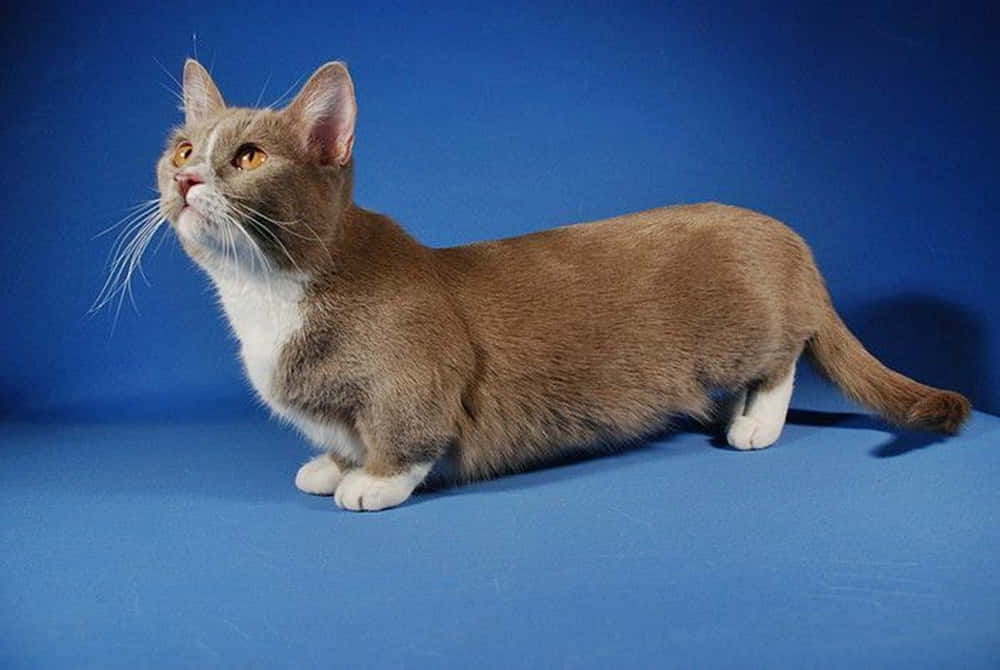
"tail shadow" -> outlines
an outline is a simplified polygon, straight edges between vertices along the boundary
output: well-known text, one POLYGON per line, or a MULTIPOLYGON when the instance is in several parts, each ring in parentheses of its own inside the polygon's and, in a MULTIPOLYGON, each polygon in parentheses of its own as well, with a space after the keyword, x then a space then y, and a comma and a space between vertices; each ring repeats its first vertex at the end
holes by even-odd
POLYGON ((932 446, 948 439, 946 435, 928 432, 907 430, 891 426, 876 416, 846 412, 828 412, 809 410, 799 410, 791 409, 787 417, 787 423, 804 426, 852 428, 856 429, 888 431, 892 432, 890 440, 873 448, 870 453, 877 458, 888 458, 900 456, 910 452, 932 446))

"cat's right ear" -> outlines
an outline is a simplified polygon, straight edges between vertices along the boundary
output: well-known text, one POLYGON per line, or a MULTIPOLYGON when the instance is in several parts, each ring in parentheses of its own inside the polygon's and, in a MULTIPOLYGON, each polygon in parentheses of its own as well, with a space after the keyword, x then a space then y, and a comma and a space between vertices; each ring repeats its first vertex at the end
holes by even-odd
POLYGON ((340 62, 330 62, 318 68, 286 110, 291 117, 300 134, 305 150, 315 153, 322 164, 346 165, 350 160, 352 154, 357 107, 353 83, 345 65, 340 62))
POLYGON ((183 99, 186 125, 195 124, 220 112, 225 108, 225 104, 219 91, 209 74, 202 65, 195 60, 188 58, 185 63, 183 75, 183 99))

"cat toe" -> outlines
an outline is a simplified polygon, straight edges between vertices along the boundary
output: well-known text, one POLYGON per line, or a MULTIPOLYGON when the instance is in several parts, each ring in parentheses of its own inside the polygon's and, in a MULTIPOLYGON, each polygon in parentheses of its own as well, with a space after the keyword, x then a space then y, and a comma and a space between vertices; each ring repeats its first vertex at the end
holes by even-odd
POLYGON ((335 491, 335 502, 340 508, 355 511, 376 511, 399 505, 410 497, 415 485, 404 476, 384 477, 377 477, 362 471, 353 471, 346 474, 335 491))
POLYGON ((762 422, 752 417, 744 415, 735 418, 729 428, 727 435, 727 443, 736 449, 743 450, 761 449, 770 446, 776 442, 783 426, 780 424, 776 426, 762 422))

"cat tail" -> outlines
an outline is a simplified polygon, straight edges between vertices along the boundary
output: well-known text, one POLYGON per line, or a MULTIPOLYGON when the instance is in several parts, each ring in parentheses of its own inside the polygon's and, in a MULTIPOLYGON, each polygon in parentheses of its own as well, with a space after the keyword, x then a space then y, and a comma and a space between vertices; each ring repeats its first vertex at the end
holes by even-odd
POLYGON ((971 403, 967 398, 956 392, 934 388, 915 381, 889 368, 868 352, 842 321, 828 300, 824 322, 814 337, 808 342, 807 349, 821 370, 850 398, 879 413, 889 421, 903 427, 947 433, 956 433, 971 414, 971 403))

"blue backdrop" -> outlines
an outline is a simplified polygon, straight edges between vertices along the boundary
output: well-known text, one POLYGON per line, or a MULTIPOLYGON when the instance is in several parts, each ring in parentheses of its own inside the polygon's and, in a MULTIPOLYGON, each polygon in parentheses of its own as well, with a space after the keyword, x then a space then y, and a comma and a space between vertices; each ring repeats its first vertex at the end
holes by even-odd
POLYGON ((1 29, 3 118, 0 265, 5 273, 0 370, 0 662, 3 668, 492 667, 1000 667, 1000 527, 996 522, 1000 418, 979 412, 957 439, 894 431, 851 412, 828 388, 806 374, 797 388, 789 423, 777 447, 749 454, 711 447, 713 437, 692 431, 669 434, 644 449, 444 491, 421 492, 401 508, 370 516, 337 511, 330 500, 298 493, 291 482, 308 449, 294 432, 268 419, 243 382, 234 344, 205 279, 167 233, 135 286, 136 311, 87 313, 103 282, 112 237, 94 237, 152 194, 153 168, 168 128, 182 120, 173 95, 185 56, 198 55, 234 105, 275 100, 330 58, 349 62, 359 94, 356 197, 360 204, 392 215, 427 244, 447 246, 673 203, 713 199, 760 209, 786 221, 809 239, 844 318, 884 361, 922 380, 967 392, 981 411, 1000 413, 997 188, 1000 110, 997 5, 888 3, 505 3, 461 8, 428 3, 207 2, 56 4, 44 1, 5 7, 1 29))
POLYGON ((144 265, 150 286, 136 282, 137 313, 127 304, 112 332, 113 310, 86 316, 103 279, 111 237, 94 238, 140 200, 152 197, 153 167, 167 129, 181 119, 172 90, 186 56, 197 54, 211 69, 231 105, 273 100, 330 58, 350 64, 359 96, 356 197, 360 204, 392 215, 423 241, 439 246, 504 236, 671 203, 712 199, 756 208, 787 221, 810 241, 839 308, 867 345, 888 362, 922 380, 966 391, 980 410, 1000 412, 1000 312, 998 308, 996 155, 1000 155, 996 9, 971 5, 801 6, 797 3, 715 5, 711 3, 528 3, 464 8, 383 3, 233 3, 173 2, 151 7, 114 2, 85 13, 70 4, 21 3, 6 16, 3 85, 6 121, 0 132, 8 157, 4 172, 2 264, 8 280, 2 363, 2 408, 5 415, 96 418, 256 412, 240 374, 236 352, 202 275, 193 268, 170 235, 144 265))

